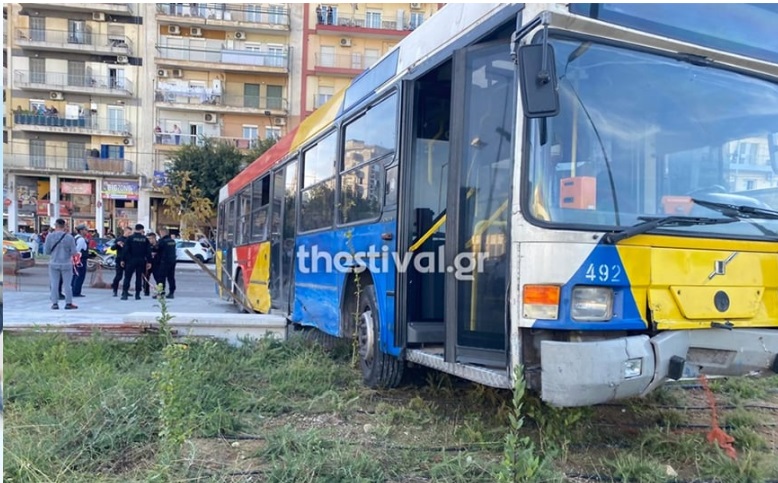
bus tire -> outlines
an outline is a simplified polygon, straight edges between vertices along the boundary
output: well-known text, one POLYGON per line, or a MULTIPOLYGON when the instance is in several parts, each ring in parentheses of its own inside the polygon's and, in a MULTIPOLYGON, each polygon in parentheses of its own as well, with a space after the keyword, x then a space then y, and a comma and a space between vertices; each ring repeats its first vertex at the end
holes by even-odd
POLYGON ((357 331, 359 345, 360 367, 365 385, 372 388, 388 388, 398 386, 402 378, 403 364, 400 360, 380 350, 380 322, 374 285, 366 285, 362 291, 359 303, 360 303, 359 317, 357 331))

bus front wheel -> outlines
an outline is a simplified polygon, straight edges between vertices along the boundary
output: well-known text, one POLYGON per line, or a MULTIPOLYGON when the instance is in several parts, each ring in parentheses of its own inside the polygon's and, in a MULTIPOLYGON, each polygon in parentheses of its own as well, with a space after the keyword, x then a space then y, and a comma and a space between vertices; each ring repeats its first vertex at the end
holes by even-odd
POLYGON ((397 387, 402 379, 403 366, 402 362, 396 358, 381 351, 380 346, 380 321, 374 286, 368 285, 363 289, 359 302, 358 335, 360 366, 365 385, 372 388, 385 387, 397 387))

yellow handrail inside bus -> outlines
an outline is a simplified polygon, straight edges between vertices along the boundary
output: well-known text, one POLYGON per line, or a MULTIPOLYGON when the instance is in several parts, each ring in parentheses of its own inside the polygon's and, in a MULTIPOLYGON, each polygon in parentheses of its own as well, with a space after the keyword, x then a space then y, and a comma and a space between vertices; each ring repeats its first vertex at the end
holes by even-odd
POLYGON ((416 251, 425 242, 445 223, 447 214, 444 214, 434 225, 427 230, 424 235, 415 242, 409 249, 410 253, 416 251))

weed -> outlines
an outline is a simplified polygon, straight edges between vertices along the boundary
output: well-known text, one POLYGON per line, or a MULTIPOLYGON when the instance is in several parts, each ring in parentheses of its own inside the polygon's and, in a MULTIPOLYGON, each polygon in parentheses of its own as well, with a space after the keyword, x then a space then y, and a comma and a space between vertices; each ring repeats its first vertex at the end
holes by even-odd
POLYGON ((558 408, 547 405, 537 398, 533 397, 528 399, 527 410, 527 415, 538 425, 541 448, 543 452, 559 453, 563 459, 567 459, 567 454, 570 443, 570 435, 575 431, 576 427, 591 410, 584 408, 558 408))
POLYGON ((770 477, 772 472, 770 465, 774 463, 761 454, 751 451, 741 452, 736 460, 731 458, 718 448, 714 448, 713 452, 704 459, 701 468, 701 475, 709 481, 719 483, 750 483, 767 481, 770 477))
POLYGON ((743 377, 718 379, 710 382, 710 387, 713 392, 728 395, 735 402, 766 398, 770 387, 774 382, 775 375, 771 378, 755 378, 743 377))
POLYGON ((644 457, 646 455, 637 455, 630 453, 618 455, 612 459, 604 460, 603 463, 612 473, 612 477, 620 479, 623 483, 646 483, 663 482, 668 479, 661 465, 652 459, 644 457))
POLYGON ((524 425, 523 400, 525 396, 526 388, 522 366, 517 366, 514 370, 515 379, 512 403, 513 410, 509 417, 509 429, 505 436, 505 441, 502 460, 499 469, 495 475, 496 480, 502 483, 508 482, 512 483, 541 481, 548 471, 547 462, 536 454, 534 444, 529 437, 519 435, 524 425))

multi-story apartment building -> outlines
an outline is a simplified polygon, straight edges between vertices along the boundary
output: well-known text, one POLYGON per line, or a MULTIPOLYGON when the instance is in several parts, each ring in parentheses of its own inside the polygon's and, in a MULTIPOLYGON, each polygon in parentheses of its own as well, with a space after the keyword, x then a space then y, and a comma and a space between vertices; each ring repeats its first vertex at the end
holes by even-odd
POLYGON ((326 102, 337 92, 346 87, 353 78, 372 65, 404 37, 438 10, 442 4, 432 3, 331 3, 325 4, 307 3, 304 8, 302 86, 300 103, 306 116, 326 102))
MULTIPOLYGON (((294 38, 293 29, 299 31, 301 7, 293 8, 286 4, 266 3, 262 4, 165 4, 147 5, 149 16, 155 19, 156 48, 154 52, 154 124, 146 127, 154 147, 155 171, 162 172, 169 153, 184 144, 203 142, 204 138, 230 143, 242 149, 250 148, 260 139, 281 137, 290 125, 299 121, 299 109, 291 105, 290 98, 295 87, 294 80, 295 52, 299 51, 299 36, 294 38)), ((153 193, 151 203, 152 223, 174 223, 164 215, 161 193, 153 193)))
POLYGON ((65 218, 73 226, 82 222, 101 231, 112 230, 120 218, 137 218, 138 174, 142 160, 135 144, 142 123, 143 99, 139 94, 143 84, 144 60, 137 54, 144 48, 141 24, 136 6, 125 4, 6 4, 3 11, 8 23, 4 40, 4 63, 7 67, 4 101, 8 143, 4 145, 4 181, 6 195, 16 203, 6 201, 9 224, 12 229, 39 230, 50 225, 52 216, 65 218))
POLYGON ((74 225, 83 222, 103 232, 116 231, 120 226, 138 221, 151 228, 179 224, 163 210, 165 170, 171 153, 185 144, 202 142, 206 137, 247 150, 259 139, 282 136, 436 11, 442 4, 180 4, 18 4, 5 5, 4 86, 5 223, 12 230, 41 230, 57 215, 74 225))

